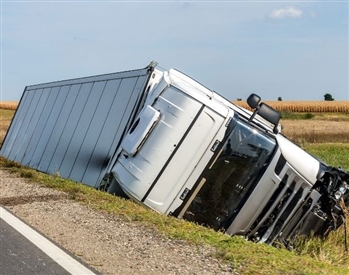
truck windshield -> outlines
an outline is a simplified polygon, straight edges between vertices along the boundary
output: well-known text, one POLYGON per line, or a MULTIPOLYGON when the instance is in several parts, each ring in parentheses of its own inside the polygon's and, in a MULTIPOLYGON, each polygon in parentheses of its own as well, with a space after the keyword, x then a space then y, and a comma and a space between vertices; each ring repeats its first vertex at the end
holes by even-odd
POLYGON ((276 144, 275 140, 261 131, 250 125, 246 122, 238 118, 233 129, 227 132, 222 146, 218 156, 214 156, 217 160, 211 167, 207 167, 200 178, 204 178, 205 183, 185 213, 184 218, 213 228, 217 230, 222 229, 226 229, 230 224, 241 206, 250 194, 265 170, 269 163, 276 144))

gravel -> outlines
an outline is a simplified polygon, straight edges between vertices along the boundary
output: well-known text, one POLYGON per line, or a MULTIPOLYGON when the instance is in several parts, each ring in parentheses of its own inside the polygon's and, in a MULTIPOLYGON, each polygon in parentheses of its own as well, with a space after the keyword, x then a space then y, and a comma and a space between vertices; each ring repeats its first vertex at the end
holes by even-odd
POLYGON ((135 222, 129 222, 114 215, 94 210, 85 205, 69 199, 65 193, 35 184, 30 184, 24 178, 20 178, 1 168, 0 173, 0 203, 21 219, 102 274, 236 274, 228 263, 223 262, 215 257, 216 253, 214 248, 207 246, 197 246, 184 241, 169 238, 150 228, 135 222))

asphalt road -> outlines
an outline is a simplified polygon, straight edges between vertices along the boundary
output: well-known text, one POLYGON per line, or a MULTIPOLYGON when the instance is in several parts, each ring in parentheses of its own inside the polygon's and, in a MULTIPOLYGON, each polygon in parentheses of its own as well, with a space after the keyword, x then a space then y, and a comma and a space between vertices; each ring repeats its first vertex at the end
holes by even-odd
POLYGON ((0 206, 0 275, 71 275, 93 275, 98 274, 91 270, 58 247, 49 240, 15 217, 5 209, 0 206))

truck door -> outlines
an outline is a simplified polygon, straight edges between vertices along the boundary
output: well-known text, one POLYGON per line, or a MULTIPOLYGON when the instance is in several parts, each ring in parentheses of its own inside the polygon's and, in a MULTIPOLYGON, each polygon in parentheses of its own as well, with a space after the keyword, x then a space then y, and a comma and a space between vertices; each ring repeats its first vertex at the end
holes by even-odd
MULTIPOLYGON (((160 95, 151 107, 153 114, 148 116, 148 121, 152 124, 157 116, 156 111, 160 113, 159 118, 153 127, 142 127, 150 132, 139 136, 144 136, 145 140, 141 142, 136 138, 127 136, 120 147, 128 149, 123 151, 112 171, 116 179, 127 194, 131 197, 145 204, 158 212, 165 213, 184 185, 210 144, 213 138, 223 122, 224 118, 205 106, 200 102, 175 87, 170 86, 160 95), (130 143, 131 139, 136 140, 140 145, 136 151, 130 143)), ((131 127, 130 131, 137 131, 137 127, 140 127, 142 119, 142 113, 136 127, 131 127)), ((147 105, 144 109, 150 109, 147 105)))

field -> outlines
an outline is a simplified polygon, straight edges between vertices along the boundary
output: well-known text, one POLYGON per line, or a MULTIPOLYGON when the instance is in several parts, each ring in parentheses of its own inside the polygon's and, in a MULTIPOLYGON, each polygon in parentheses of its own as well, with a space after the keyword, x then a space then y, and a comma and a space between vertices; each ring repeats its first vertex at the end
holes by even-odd
MULTIPOLYGON (((290 252, 283 249, 278 249, 265 245, 257 245, 251 242, 246 242, 239 237, 225 238, 223 235, 204 228, 175 219, 168 219, 152 212, 148 212, 140 206, 130 205, 119 210, 115 210, 119 201, 111 197, 106 198, 106 195, 94 193, 90 197, 86 187, 79 187, 63 183, 64 181, 60 180, 59 188, 68 192, 74 192, 74 198, 83 202, 94 208, 118 214, 127 212, 126 216, 133 220, 149 223, 167 236, 188 240, 194 244, 207 244, 219 248, 220 257, 230 261, 239 274, 338 274, 343 275, 348 274, 349 266, 349 254, 345 251, 346 232, 344 227, 330 234, 329 238, 325 240, 315 238, 304 241, 300 240, 297 250, 290 252)), ((309 152, 322 159, 330 165, 341 166, 349 172, 349 111, 332 111, 320 112, 306 111, 302 112, 285 109, 281 110, 282 116, 281 123, 283 127, 282 132, 288 137, 309 152)), ((23 168, 13 167, 23 176, 51 187, 55 189, 55 183, 58 179, 23 168)), ((15 109, 10 109, 8 104, 6 108, 0 108, 0 145, 3 139, 15 109)), ((5 160, 0 160, 0 166, 8 165, 5 160)), ((316 109, 316 104, 305 110, 316 109)), ((343 108, 346 110, 347 102, 343 108)), ((349 220, 347 220, 347 229, 349 224, 349 220)), ((122 202, 124 206, 127 202, 122 202)))
MULTIPOLYGON (((266 103, 281 112, 281 118, 280 123, 282 126, 282 132, 291 140, 300 145, 308 143, 349 143, 349 101, 312 101, 308 102, 304 101, 300 102, 292 101, 267 101, 266 103)), ((234 101, 235 104, 245 108, 249 108, 246 102, 242 101, 234 101)))
POLYGON ((18 104, 18 102, 16 101, 9 101, 7 102, 0 102, 0 109, 13 110, 15 110, 17 108, 18 104))
MULTIPOLYGON (((344 113, 349 114, 349 101, 265 101, 268 105, 279 111, 299 112, 320 113, 344 113)), ((244 108, 250 109, 245 101, 234 101, 232 102, 244 108)))
POLYGON ((5 109, 1 109, 0 107, 0 145, 2 144, 3 138, 4 138, 11 121, 12 118, 14 114, 14 112, 13 110, 5 109))
POLYGON ((349 114, 340 114, 334 115, 331 113, 319 113, 321 114, 314 113, 312 118, 304 119, 284 119, 282 118, 280 122, 283 128, 282 131, 287 137, 295 142, 300 145, 307 143, 349 143, 349 114))

